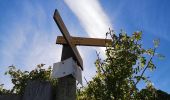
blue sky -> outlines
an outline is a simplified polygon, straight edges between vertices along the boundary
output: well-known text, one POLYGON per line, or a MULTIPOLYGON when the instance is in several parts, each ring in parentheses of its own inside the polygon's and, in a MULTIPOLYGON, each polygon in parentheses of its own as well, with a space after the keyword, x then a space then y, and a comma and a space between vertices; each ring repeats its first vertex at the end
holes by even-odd
MULTIPOLYGON (((30 70, 34 68, 37 64, 44 63, 51 66, 56 62, 60 62, 61 51, 62 45, 55 45, 56 37, 61 34, 52 17, 55 9, 57 8, 59 11, 71 35, 75 36, 96 37, 101 38, 105 38, 105 33, 108 31, 109 27, 113 29, 117 32, 120 32, 120 28, 124 30, 129 34, 131 34, 135 31, 143 30, 143 38, 142 42, 144 47, 148 48, 153 47, 152 40, 156 38, 160 38, 160 46, 157 51, 158 52, 166 56, 164 60, 158 60, 156 57, 154 61, 158 68, 153 72, 147 73, 150 77, 155 87, 170 93, 170 89, 169 87, 170 81, 169 77, 170 75, 169 71, 170 69, 169 65, 170 57, 170 35, 169 31, 170 27, 170 12, 169 14, 170 6, 170 1, 166 0, 107 0, 64 0, 48 0, 50 1, 42 0, 17 0, 13 1, 9 0, 0 0, 0 67, 0 83, 4 83, 6 88, 11 88, 10 78, 8 76, 4 76, 4 73, 10 65, 14 65, 23 70, 30 70)), ((95 51, 103 52, 103 48, 98 49, 94 47, 78 47, 81 55, 84 61, 84 69, 83 74, 89 81, 95 73, 95 69, 94 62, 96 58, 95 51)), ((143 85, 140 84, 139 86, 141 89, 143 85)))

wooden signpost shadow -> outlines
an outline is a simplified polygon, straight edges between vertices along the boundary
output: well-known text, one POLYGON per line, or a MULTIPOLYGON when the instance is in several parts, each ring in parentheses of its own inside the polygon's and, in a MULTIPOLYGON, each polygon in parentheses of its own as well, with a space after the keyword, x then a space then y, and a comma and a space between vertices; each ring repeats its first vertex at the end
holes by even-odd
MULTIPOLYGON (((62 52, 61 61, 63 61, 71 57, 73 58, 76 63, 77 61, 77 65, 80 66, 81 70, 83 70, 83 61, 76 47, 77 45, 88 46, 94 46, 105 47, 107 42, 109 44, 113 43, 112 42, 110 39, 106 39, 90 38, 78 37, 74 37, 70 36, 70 35, 58 11, 59 10, 55 10, 54 15, 53 17, 63 36, 58 36, 57 39, 56 44, 62 44, 63 46, 62 52)), ((71 74, 66 76, 58 78, 57 91, 56 100, 76 100, 76 80, 71 74)))

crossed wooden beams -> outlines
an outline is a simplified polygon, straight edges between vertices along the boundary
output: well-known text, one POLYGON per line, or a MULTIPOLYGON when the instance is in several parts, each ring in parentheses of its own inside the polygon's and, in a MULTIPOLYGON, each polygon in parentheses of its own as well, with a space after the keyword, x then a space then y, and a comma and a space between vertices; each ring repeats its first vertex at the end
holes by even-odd
MULTIPOLYGON (((105 39, 93 38, 75 37, 70 36, 70 34, 67 29, 58 11, 59 10, 55 10, 54 15, 53 17, 63 36, 58 36, 57 39, 56 44, 62 44, 63 46, 62 52, 61 61, 63 61, 71 57, 75 60, 80 67, 81 68, 76 67, 77 69, 75 70, 81 69, 79 70, 83 70, 83 61, 78 51, 76 46, 78 45, 85 46, 94 46, 105 47, 107 42, 107 44, 111 44, 113 42, 109 39, 105 39)), ((76 100, 76 82, 75 77, 74 79, 72 75, 68 75, 63 77, 58 78, 57 93, 56 97, 57 99, 58 100, 76 100)), ((80 72, 79 75, 81 74, 80 72)), ((70 66, 71 68, 71 65, 70 66)))
POLYGON ((111 44, 112 41, 110 39, 106 39, 92 38, 76 37, 74 37, 70 36, 70 35, 60 15, 58 11, 59 10, 55 10, 54 16, 53 17, 61 32, 63 36, 58 36, 57 39, 56 44, 69 45, 70 48, 71 46, 71 51, 68 52, 73 52, 74 54, 75 59, 74 57, 75 61, 76 60, 78 64, 81 68, 83 71, 83 62, 81 57, 76 47, 77 45, 86 46, 94 46, 105 47, 106 45, 106 43, 111 44))

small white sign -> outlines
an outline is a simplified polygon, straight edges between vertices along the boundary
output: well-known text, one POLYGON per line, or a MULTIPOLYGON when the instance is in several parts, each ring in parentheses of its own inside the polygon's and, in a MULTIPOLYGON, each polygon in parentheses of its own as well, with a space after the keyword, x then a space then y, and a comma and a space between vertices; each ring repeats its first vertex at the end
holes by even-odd
POLYGON ((72 58, 73 57, 69 58, 63 61, 56 63, 53 64, 52 78, 57 78, 64 77, 64 76, 72 74, 75 79, 81 84, 82 84, 82 70, 81 69, 72 58))

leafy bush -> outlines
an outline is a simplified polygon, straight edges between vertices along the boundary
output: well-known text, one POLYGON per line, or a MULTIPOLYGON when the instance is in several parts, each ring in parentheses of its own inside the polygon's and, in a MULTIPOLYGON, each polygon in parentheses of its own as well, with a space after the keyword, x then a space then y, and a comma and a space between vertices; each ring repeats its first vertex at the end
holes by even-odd
MULTIPOLYGON (((91 81, 87 82, 87 86, 78 88, 77 91, 77 99, 80 100, 159 100, 163 97, 164 98, 169 98, 169 94, 159 90, 156 90, 147 76, 144 75, 147 70, 152 71, 156 68, 156 67, 153 62, 153 58, 156 56, 160 58, 164 58, 165 57, 160 54, 156 53, 156 50, 159 45, 159 40, 154 40, 154 44, 153 48, 145 49, 142 45, 142 32, 135 32, 131 35, 133 36, 129 36, 124 32, 122 30, 119 36, 115 35, 114 31, 110 30, 106 35, 106 37, 110 36, 112 39, 112 44, 107 43, 107 46, 105 51, 106 53, 106 59, 102 60, 99 56, 98 52, 97 55, 98 58, 95 63, 97 69, 97 73, 96 74, 91 81), (144 81, 146 84, 146 88, 141 90, 137 89, 137 85, 140 81, 144 81)), ((57 82, 57 80, 51 79, 51 67, 47 68, 48 69, 43 69, 44 64, 39 64, 41 65, 37 65, 36 69, 33 70, 29 72, 27 71, 21 71, 20 69, 16 69, 15 66, 9 66, 9 70, 4 74, 11 76, 11 80, 14 86, 11 90, 7 90, 3 88, 3 83, 0 87, 0 94, 23 94, 25 88, 28 80, 36 80, 49 81, 54 85, 52 86, 56 86, 57 82)))
POLYGON ((35 69, 29 72, 30 71, 21 71, 20 69, 16 69, 15 66, 11 65, 13 66, 9 66, 9 70, 4 74, 6 75, 10 75, 13 86, 14 85, 12 89, 10 90, 3 89, 2 85, 1 84, 0 89, 1 93, 19 94, 23 94, 25 88, 27 84, 28 80, 34 80, 49 81, 54 85, 52 86, 55 86, 57 81, 56 80, 51 78, 51 74, 52 70, 51 67, 49 67, 46 69, 43 68, 45 64, 39 64, 35 69))
POLYGON ((156 96, 155 90, 156 91, 148 78, 144 73, 148 70, 154 70, 156 67, 153 62, 153 57, 157 55, 156 50, 159 44, 159 40, 154 40, 154 47, 152 48, 146 49, 142 47, 142 32, 134 32, 132 36, 129 36, 124 32, 122 30, 118 37, 114 32, 114 31, 110 30, 106 35, 107 38, 108 36, 112 38, 112 44, 107 44, 106 50, 105 50, 107 58, 103 60, 99 57, 99 54, 97 53, 98 58, 95 63, 97 70, 97 72, 95 76, 92 80, 87 83, 87 86, 82 88, 78 89, 78 99, 81 100, 134 100, 150 100, 154 99, 156 96), (143 81, 147 84, 146 89, 151 92, 147 93, 147 91, 139 91, 137 87, 137 84, 141 81, 143 81), (140 99, 139 96, 139 92, 141 94, 144 93, 147 99, 140 99))

